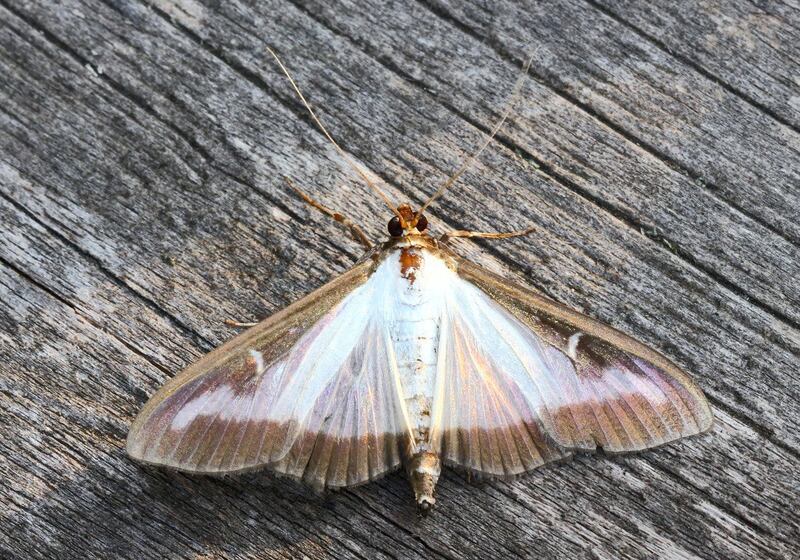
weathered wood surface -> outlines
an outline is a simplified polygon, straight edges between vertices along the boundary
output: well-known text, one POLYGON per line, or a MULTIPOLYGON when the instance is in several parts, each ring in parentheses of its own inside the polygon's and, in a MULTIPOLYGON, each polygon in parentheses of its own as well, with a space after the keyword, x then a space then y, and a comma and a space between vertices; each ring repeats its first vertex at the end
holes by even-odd
POLYGON ((10 558, 287 558, 291 557, 788 558, 800 556, 800 399, 798 359, 800 352, 800 11, 792 2, 629 3, 606 0, 465 3, 452 1, 330 3, 301 0, 260 2, 63 0, 58 3, 0 0, 0 498, 0 556, 10 558), (382 236, 388 212, 347 171, 312 125, 265 52, 268 43, 280 52, 343 145, 372 172, 386 180, 395 199, 421 202, 490 128, 528 52, 536 52, 522 101, 492 149, 429 214, 436 228, 509 229, 537 225, 533 238, 457 246, 464 254, 653 344, 691 372, 709 396, 718 419, 711 434, 634 456, 586 457, 509 482, 471 482, 455 472, 442 477, 436 515, 417 520, 405 479, 399 474, 351 491, 319 496, 296 483, 259 474, 227 479, 194 478, 139 467, 125 458, 123 441, 135 413, 163 381, 232 334, 221 321, 265 317, 349 266, 360 252, 337 228, 286 193, 281 176, 290 176, 322 201, 355 217, 375 239, 382 236))

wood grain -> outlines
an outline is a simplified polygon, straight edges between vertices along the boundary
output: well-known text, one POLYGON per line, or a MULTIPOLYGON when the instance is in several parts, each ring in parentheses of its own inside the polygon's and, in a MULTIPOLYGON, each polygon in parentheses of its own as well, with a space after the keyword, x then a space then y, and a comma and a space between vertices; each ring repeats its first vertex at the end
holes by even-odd
POLYGON ((12 558, 401 558, 523 557, 552 558, 788 558, 800 555, 800 399, 798 363, 800 352, 800 225, 800 112, 797 73, 798 11, 786 2, 702 2, 677 12, 672 3, 627 3, 610 0, 468 3, 431 0, 392 2, 89 0, 0 0, 0 468, 0 556, 12 558), (222 321, 263 319, 355 262, 361 250, 341 229, 286 192, 283 176, 363 226, 372 239, 382 238, 390 212, 352 176, 309 120, 265 50, 268 44, 278 51, 347 153, 384 181, 392 198, 418 204, 453 170, 496 119, 528 53, 535 53, 522 98, 491 149, 429 213, 433 230, 538 228, 525 239, 453 243, 461 254, 650 343, 690 372, 709 397, 718 421, 710 434, 638 455, 582 458, 508 482, 475 482, 449 471, 440 482, 436 515, 418 520, 401 473, 354 490, 320 495, 294 482, 259 473, 226 479, 195 478, 139 467, 124 456, 124 441, 130 423, 149 395, 183 367, 233 335, 222 321))

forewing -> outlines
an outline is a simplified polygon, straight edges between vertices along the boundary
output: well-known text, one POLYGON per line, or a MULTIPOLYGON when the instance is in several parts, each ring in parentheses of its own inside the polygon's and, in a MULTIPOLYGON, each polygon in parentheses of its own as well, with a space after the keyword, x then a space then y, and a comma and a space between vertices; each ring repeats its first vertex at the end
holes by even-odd
POLYGON ((571 454, 574 450, 590 451, 600 448, 613 453, 641 450, 707 430, 713 419, 705 397, 687 375, 663 356, 616 330, 516 285, 462 259, 458 265, 459 280, 453 288, 442 325, 433 428, 434 445, 441 446, 443 459, 478 472, 500 476, 517 474, 571 454))
MULTIPOLYGON (((354 316, 349 315, 341 321, 344 328, 357 330, 360 334, 344 360, 340 362, 334 375, 327 376, 321 391, 308 411, 305 422, 289 451, 281 460, 270 466, 274 470, 297 477, 315 486, 340 487, 364 483, 400 466, 402 458, 409 454, 409 423, 395 377, 389 373, 395 369, 389 338, 379 315, 370 315, 363 329, 354 316)), ((372 302, 372 293, 364 297, 364 306, 372 302)), ((336 340, 336 345, 343 342, 341 335, 336 340)), ((367 316, 368 312, 365 308, 362 313, 367 316)))
POLYGON ((127 449, 130 456, 140 461, 199 473, 228 473, 266 466, 321 486, 344 486, 364 482, 398 466, 405 422, 390 377, 378 375, 388 370, 385 334, 374 324, 368 281, 373 265, 365 262, 214 351, 171 380, 149 400, 129 432, 127 449))

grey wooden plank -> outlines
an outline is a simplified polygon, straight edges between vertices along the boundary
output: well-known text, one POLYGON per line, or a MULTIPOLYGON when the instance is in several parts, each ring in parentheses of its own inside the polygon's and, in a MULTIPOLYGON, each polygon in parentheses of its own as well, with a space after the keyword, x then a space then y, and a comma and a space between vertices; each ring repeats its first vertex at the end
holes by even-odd
MULTIPOLYGON (((377 93, 370 91, 364 94, 364 97, 354 102, 347 99, 347 93, 342 93, 340 97, 335 97, 329 89, 325 89, 325 94, 330 101, 326 106, 331 121, 341 128, 346 128, 356 119, 364 115, 355 107, 370 103, 370 113, 368 117, 362 119, 361 123, 364 128, 368 128, 378 114, 383 130, 382 134, 387 134, 386 130, 399 132, 408 129, 408 124, 414 117, 414 103, 420 104, 418 99, 404 107, 397 107, 397 100, 387 106, 383 104, 376 98, 377 93)), ((442 172, 436 165, 448 170, 454 168, 458 151, 458 146, 441 148, 436 151, 436 158, 444 158, 450 156, 450 164, 429 161, 431 150, 426 146, 418 146, 411 140, 408 145, 399 155, 396 151, 393 144, 386 148, 386 153, 380 154, 382 146, 380 142, 381 134, 373 136, 354 139, 356 144, 360 141, 366 144, 357 154, 367 162, 371 158, 378 158, 378 166, 389 165, 391 170, 397 169, 398 165, 393 159, 398 159, 423 170, 417 172, 420 177, 430 177, 441 176, 442 172), (430 166, 427 172, 423 168, 426 164, 430 166), (391 159, 387 164, 386 159, 391 159)), ((688 209, 684 211, 689 219, 681 224, 676 222, 682 217, 678 216, 669 223, 664 226, 674 230, 680 228, 681 235, 691 236, 696 228, 696 220, 707 213, 708 206, 714 202, 702 198, 693 211, 688 209)), ((203 37, 204 44, 215 48, 215 37, 227 37, 232 36, 235 29, 241 29, 241 27, 225 27, 225 17, 214 20, 207 18, 202 28, 208 35, 203 37), (219 28, 214 27, 214 21, 219 21, 219 28)), ((298 68, 298 75, 307 77, 307 82, 313 84, 315 79, 320 80, 328 80, 327 85, 338 80, 337 76, 330 76, 336 60, 332 59, 328 64, 327 68, 322 64, 313 65, 309 68, 298 68)), ((721 254, 728 254, 736 260, 741 261, 741 254, 747 254, 749 259, 769 249, 764 247, 753 247, 749 251, 743 248, 742 237, 735 234, 747 227, 738 222, 732 228, 732 234, 736 236, 735 240, 727 239, 737 246, 737 253, 732 253, 723 248, 714 252, 721 254)), ((483 208, 479 214, 484 217, 483 223, 477 223, 476 227, 491 228, 508 219, 509 214, 506 208, 498 207, 495 201, 489 200, 487 204, 495 207, 489 210, 483 208)), ((615 177, 602 186, 603 190, 614 194, 613 188, 618 183, 624 182, 625 188, 618 191, 620 197, 627 196, 636 192, 637 186, 628 179, 626 181, 624 170, 614 170, 615 177)), ((245 33, 241 32, 236 36, 237 46, 246 53, 259 52, 263 49, 263 43, 259 37, 248 37, 245 33), (249 40, 255 42, 254 46, 244 48, 245 42, 249 40)), ((685 198, 684 190, 687 184, 680 184, 669 194, 671 198, 663 205, 665 211, 663 215, 668 216, 672 214, 671 208, 683 206, 685 198)), ((751 275, 753 269, 761 268, 763 272, 771 277, 776 273, 776 268, 784 269, 791 266, 792 258, 787 258, 786 254, 777 253, 774 258, 776 264, 772 266, 754 267, 750 269, 751 275)), ((402 12, 386 11, 385 18, 390 24, 399 28, 399 33, 408 32, 416 27, 411 25, 403 26, 402 12)), ((450 216, 455 216, 464 223, 475 219, 474 213, 465 213, 458 208, 447 207, 450 216)), ((346 69, 344 73, 351 72, 355 73, 369 65, 368 59, 362 58, 346 69)), ((709 242, 718 243, 722 239, 715 233, 719 230, 710 226, 704 233, 708 235, 709 242)), ((446 36, 442 33, 432 33, 428 27, 419 28, 423 36, 435 36, 442 37, 442 43, 447 44, 446 36)), ((457 138, 458 130, 456 125, 448 130, 437 132, 444 138, 457 138)), ((263 19, 257 21, 257 28, 262 29, 270 25, 271 10, 263 15, 263 19)), ((727 220, 736 220, 736 213, 729 216, 710 213, 715 219, 722 220, 722 224, 728 225, 727 220)), ((513 192, 521 192, 530 187, 527 177, 517 179, 521 183, 513 192)), ((383 71, 379 68, 375 68, 372 80, 381 75, 388 76, 377 81, 390 81, 392 74, 376 74, 383 71)), ((763 239, 767 233, 762 231, 748 234, 752 240, 763 239)), ((377 29, 377 22, 373 20, 363 24, 360 28, 367 29, 377 29)), ((523 206, 523 208, 537 208, 542 207, 542 203, 537 200, 523 206)), ((379 28, 383 37, 391 37, 389 25, 383 28, 379 28)), ((720 267, 718 262, 706 267, 706 271, 713 271, 720 267)), ((336 36, 326 36, 326 44, 333 44, 336 40, 336 36)), ((512 185, 515 179, 510 178, 496 184, 512 185)), ((425 53, 417 58, 423 60, 430 59, 429 53, 425 53)), ((398 46, 406 43, 401 35, 397 40, 398 46)), ((263 78, 265 81, 275 78, 264 72, 263 78)), ((237 66, 248 61, 235 60, 231 63, 237 66)), ((632 174, 642 175, 641 169, 632 169, 632 174)), ((696 242, 695 246, 702 250, 705 245, 701 242, 696 242)), ((309 49, 309 44, 303 43, 299 49, 304 50, 309 49)), ((425 129, 424 119, 419 119, 420 129, 425 129)), ((549 223, 546 230, 551 232, 556 226, 549 223)), ((510 70, 506 82, 510 82, 514 72, 510 70)), ((379 10, 366 10, 365 13, 377 14, 379 10)), ((644 193, 641 200, 646 202, 648 193, 644 193)), ((414 25, 422 25, 422 21, 414 20, 414 25)), ((480 67, 482 63, 479 58, 475 67, 480 67)), ((561 255, 561 258, 571 259, 570 255, 561 255)), ((776 244, 775 240, 771 238, 770 247, 776 244)), ((766 286, 765 282, 755 282, 760 286, 766 286)), ((528 219, 541 219, 537 216, 529 216, 528 219)), ((563 224, 567 218, 560 218, 559 223, 563 224)), ((290 28, 286 33, 293 33, 297 31, 290 28)), ((248 13, 248 18, 252 19, 256 15, 248 13)), ((281 89, 280 81, 277 81, 276 88, 281 89)), ((505 167, 500 163, 496 162, 496 167, 505 167)), ((473 199, 478 199, 481 195, 473 195, 473 199)), ((527 138, 534 136, 528 131, 527 138)), ((575 266, 572 262, 564 266, 575 266)), ((779 311, 786 309, 782 304, 779 311)), ((609 137, 605 137, 603 141, 609 141, 609 137)), ((591 185, 591 181, 587 181, 585 185, 591 185)), ((575 228, 579 232, 583 226, 575 228)), ((524 262, 524 257, 516 262, 524 262)), ((547 270, 539 273, 547 275, 547 270)), ((552 283, 554 281, 549 279, 544 281, 552 283)), ((774 301, 784 301, 782 297, 774 301)), ((495 84, 502 80, 494 79, 495 84)), ((733 391, 742 394, 737 388, 733 391)), ((236 18, 235 14, 227 16, 236 18)), ((478 89, 481 94, 486 91, 478 89)), ((610 269, 616 268, 609 264, 610 269)), ((648 294, 648 299, 654 297, 648 294)), ((566 199, 571 201, 575 197, 566 199)), ((537 193, 531 196, 538 197, 537 193)), ((791 252, 791 247, 786 249, 791 252)), ((694 302, 690 305, 697 306, 694 302)), ((624 145, 619 149, 625 149, 624 145)), ((714 319, 713 324, 717 325, 714 319)), ((520 224, 520 220, 515 223, 520 224)))
MULTIPOLYGON (((24 436, 11 439, 12 448, 1 456, 11 458, 25 469, 2 466, 17 511, 4 534, 24 539, 24 549, 33 554, 37 545, 43 557, 105 556, 112 551, 124 557, 160 557, 194 550, 243 557, 263 548, 264 557, 281 557, 280 550, 310 554, 348 555, 366 545, 358 539, 369 539, 368 557, 380 553, 387 540, 394 553, 415 543, 391 538, 394 523, 420 525, 408 516, 408 493, 400 477, 323 501, 289 481, 216 481, 138 470, 121 453, 128 418, 142 402, 141 388, 134 399, 123 375, 108 378, 97 372, 115 372, 115 365, 125 361, 145 370, 149 364, 118 341, 132 335, 119 328, 89 328, 77 301, 89 287, 110 290, 117 301, 135 307, 112 283, 66 245, 57 246, 42 227, 29 222, 25 215, 5 207, 2 216, 15 230, 8 240, 27 240, 17 255, 4 246, 4 259, 42 258, 63 252, 73 265, 72 291, 62 285, 57 299, 48 297, 60 280, 57 274, 38 270, 29 279, 6 266, 2 267, 3 315, 27 331, 44 331, 33 337, 17 338, 2 357, 4 425, 24 436), (25 375, 24 362, 38 371, 67 370, 76 377, 64 376, 56 393, 52 378, 25 375), (387 526, 359 528, 359 516, 372 518, 377 514, 390 517, 387 526), (218 536, 212 527, 219 523, 218 507, 232 525, 218 536), (308 521, 326 503, 335 507, 326 520, 308 521), (281 541, 297 537, 296 547, 281 541), (72 356, 66 368, 60 355, 72 356), (344 521, 346 532, 336 529, 344 521)), ((567 531, 567 541, 547 545, 552 554, 576 553, 594 546, 612 547, 633 557, 649 554, 689 553, 656 521, 668 511, 669 503, 652 504, 641 492, 676 501, 704 513, 691 521, 701 524, 690 535, 700 539, 733 524, 737 539, 722 539, 723 553, 736 557, 737 550, 787 551, 785 542, 765 540, 759 527, 746 525, 711 496, 699 500, 693 489, 676 495, 676 485, 687 479, 697 486, 725 476, 735 476, 755 499, 759 482, 776 470, 787 475, 781 497, 788 498, 797 481, 792 462, 780 449, 763 448, 759 435, 723 413, 713 440, 683 456, 681 449, 662 448, 648 458, 615 459, 590 458, 543 472, 543 478, 469 486, 459 477, 448 475, 442 485, 442 521, 483 536, 488 525, 495 539, 482 543, 469 540, 469 533, 444 532, 420 551, 426 556, 436 550, 487 553, 498 547, 513 551, 513 542, 530 545, 540 531, 567 531), (726 463, 741 455, 742 445, 748 450, 747 470, 739 472, 726 463), (718 465, 702 461, 722 448, 733 455, 718 465), (588 492, 575 478, 592 487, 588 492), (701 464, 707 475, 695 470, 701 464), (514 526, 522 518, 525 526, 514 526)), ((443 527, 430 525, 416 537, 424 542, 443 527)), ((780 508, 783 502, 759 501, 780 508)))
MULTIPOLYGON (((552 171, 568 187, 595 199, 597 203, 699 264, 708 274, 718 274, 779 316, 787 315, 790 321, 797 322, 793 304, 800 296, 786 291, 792 283, 781 283, 779 288, 769 280, 777 269, 794 274, 792 262, 800 262, 800 248, 722 202, 679 173, 670 173, 666 164, 644 152, 633 143, 612 134, 592 117, 554 97, 546 87, 529 95, 518 119, 522 132, 511 137, 518 146, 541 161, 557 161, 552 171), (741 252, 735 256, 716 245, 718 229, 725 229, 741 252), (766 234, 772 241, 767 252, 760 242, 766 234), (631 166, 619 165, 621 153, 631 166), (551 109, 544 116, 540 109, 551 109), (747 262, 742 262, 741 255, 747 255, 747 262), (644 158, 651 167, 641 164, 644 158)), ((346 22, 361 32, 353 40, 368 45, 372 30, 378 30, 396 46, 385 59, 395 62, 405 51, 410 61, 401 70, 419 74, 424 86, 443 93, 468 91, 472 93, 448 102, 463 110, 450 116, 468 115, 479 102, 501 104, 503 89, 496 84, 513 82, 513 70, 509 68, 490 82, 476 83, 474 88, 464 88, 456 67, 447 58, 426 71, 433 77, 427 81, 421 66, 438 58, 429 51, 403 39, 409 31, 423 29, 426 35, 441 37, 436 48, 449 50, 477 43, 427 15, 399 5, 396 9, 339 4, 326 12, 321 4, 305 11, 346 22)), ((238 50, 259 52, 265 43, 260 35, 241 32, 235 19, 240 8, 230 8, 232 15, 205 19, 199 38, 233 64, 260 75, 261 61, 238 56, 238 50), (240 49, 227 52, 220 41, 236 32, 240 49)), ((351 147, 366 160, 411 159, 424 161, 431 149, 408 140, 407 154, 396 154, 395 145, 382 146, 365 137, 361 145, 351 147)), ((374 100, 370 103, 383 106, 378 110, 383 133, 372 132, 373 138, 394 130, 398 135, 409 129, 414 113, 407 108, 374 100)), ((331 119, 338 127, 352 126, 363 113, 347 114, 346 100, 329 108, 331 119)), ((495 62, 490 50, 473 48, 469 55, 474 67, 485 67, 495 62)), ((427 158, 432 167, 426 177, 437 177, 453 168, 456 162, 427 158)), ((246 19, 259 21, 259 29, 268 27, 273 10, 246 13, 246 19)), ((433 125, 428 115, 420 115, 413 130, 429 130, 433 125)), ((309 76, 325 76, 325 69, 320 65, 299 71, 309 76)), ((360 124, 364 129, 374 128, 374 115, 370 112, 360 124)), ((404 78, 413 74, 391 74, 377 68, 387 80, 404 78)), ((445 154, 459 155, 464 145, 438 150, 445 154)), ((377 45, 370 54, 379 60, 382 52, 377 45)), ((437 131, 436 136, 446 138, 447 131, 437 131)), ((262 80, 269 81, 271 76, 263 73, 262 80)), ((452 128, 449 134, 461 136, 452 128)))
MULTIPOLYGON (((664 269, 659 270, 660 265, 655 266, 656 270, 651 271, 652 266, 638 261, 642 258, 650 258, 648 250, 637 247, 644 240, 637 240, 637 236, 631 236, 629 243, 637 245, 629 249, 633 254, 627 258, 634 259, 628 263, 625 259, 617 261, 609 260, 608 256, 616 253, 606 245, 607 241, 600 241, 596 247, 587 246, 586 231, 586 221, 595 221, 598 210, 588 205, 578 197, 560 193, 557 185, 552 182, 542 185, 535 183, 536 187, 530 193, 531 198, 518 210, 523 214, 510 223, 518 227, 530 220, 542 222, 542 233, 537 239, 537 244, 532 247, 526 246, 526 254, 514 257, 514 262, 529 262, 532 248, 535 258, 547 259, 547 267, 529 267, 534 283, 541 286, 553 286, 551 294, 569 301, 570 290, 577 290, 585 296, 579 305, 586 306, 590 304, 595 307, 595 313, 602 313, 603 305, 608 305, 601 317, 611 321, 615 320, 620 311, 620 302, 637 298, 641 301, 647 301, 651 306, 660 299, 664 304, 664 309, 652 308, 653 317, 675 315, 675 305, 666 306, 674 297, 674 292, 678 289, 677 285, 671 286, 662 283, 662 279, 658 278, 655 285, 646 285, 641 278, 658 277, 664 274, 664 269), (574 279, 586 279, 586 266, 594 273, 606 276, 606 284, 619 276, 621 270, 630 271, 638 269, 638 275, 628 277, 630 283, 625 286, 631 293, 617 301, 606 302, 602 294, 598 293, 597 280, 593 278, 583 284, 574 279), (575 262, 576 256, 570 245, 577 247, 583 246, 583 262, 575 262), (546 234, 567 235, 565 247, 564 240, 558 239, 551 241, 546 238, 546 234), (574 205, 582 205, 586 210, 585 218, 576 217, 577 209, 574 205), (537 209, 549 208, 547 212, 531 214, 526 208, 537 209), (538 191, 543 188, 555 188, 554 194, 538 191), (565 283, 566 278, 575 283, 567 287, 559 284, 565 283), (579 221, 575 225, 567 228, 563 226, 575 220, 579 221), (548 246, 552 247, 552 251, 539 253, 535 251, 545 251, 548 246), (554 204, 558 205, 558 210, 550 208, 554 204), (641 251, 642 255, 632 256, 641 251), (597 263, 602 263, 599 269, 597 263)), ((773 394, 772 402, 784 404, 786 391, 787 376, 791 376, 793 354, 796 350, 796 335, 792 328, 777 324, 776 328, 778 333, 777 337, 779 341, 787 340, 786 350, 778 350, 787 354, 777 362, 786 365, 776 368, 764 359, 764 369, 767 373, 767 377, 746 375, 742 378, 732 377, 721 381, 712 376, 712 383, 725 384, 725 400, 728 405, 740 410, 743 406, 751 410, 759 409, 760 405, 754 395, 773 394), (776 385, 775 376, 780 380, 776 385)), ((499 204, 490 197, 482 197, 477 200, 471 200, 468 204, 460 205, 444 205, 447 212, 463 223, 470 224, 468 220, 483 217, 482 222, 476 222, 476 227, 491 228, 508 221, 511 216, 507 207, 499 204)), ((718 318, 716 309, 709 307, 703 320, 690 316, 679 315, 682 321, 691 324, 706 324, 700 344, 718 345, 718 318)), ((780 439, 796 447, 796 432, 794 425, 793 416, 785 417, 776 413, 771 428, 776 429, 780 439)), ((522 176, 499 177, 494 183, 508 186, 510 192, 523 193, 531 187, 530 175, 524 172, 522 176)), ((213 104, 214 96, 231 95, 231 91, 221 89, 225 86, 216 81, 211 80, 202 94, 195 94, 199 101, 193 105, 195 111, 199 111, 210 95, 213 104)), ((287 168, 286 163, 282 164, 272 156, 270 152, 272 146, 286 146, 291 140, 282 136, 273 141, 265 143, 260 159, 273 158, 269 163, 279 169, 281 165, 287 168)), ((436 168, 424 168, 425 162, 422 158, 426 155, 402 155, 406 161, 411 157, 410 163, 417 166, 419 176, 436 176, 436 168)), ((738 368, 740 351, 736 351, 719 358, 715 357, 715 365, 730 368, 738 368)), ((137 87, 144 93, 145 84, 155 84, 160 70, 148 66, 140 70, 145 76, 144 84, 139 82, 137 87)), ((201 287, 206 290, 214 288, 200 277, 206 272, 200 266, 193 268, 197 277, 192 280, 190 285, 201 287)), ((169 30, 169 26, 153 15, 147 25, 148 36, 160 27, 169 30)), ((226 116, 242 123, 242 129, 246 130, 243 116, 251 126, 255 119, 242 110, 237 116, 233 112, 226 116)), ((231 69, 225 70, 222 64, 214 73, 225 83, 234 83, 231 69)), ((183 72, 188 67, 201 68, 204 73, 209 73, 203 66, 211 63, 209 61, 177 62, 183 72)), ((752 345, 763 346, 765 342, 757 342, 762 334, 757 334, 755 339, 748 337, 740 341, 736 339, 735 344, 745 348, 752 345)), ((272 282, 265 282, 256 293, 264 293, 264 290, 281 291, 280 279, 274 278, 272 282)), ((675 335, 674 330, 654 330, 659 334, 652 338, 656 341, 671 340, 675 335)), ((238 196, 227 186, 223 188, 213 185, 207 185, 209 197, 214 198, 217 193, 226 190, 234 197, 238 196)), ((700 308, 696 298, 689 298, 679 306, 687 309, 696 314, 700 308)), ((741 295, 737 293, 729 294, 722 290, 724 297, 729 299, 732 311, 740 305, 741 295)), ((639 333, 644 328, 664 329, 664 327, 652 319, 640 321, 645 325, 636 325, 639 333)), ((396 110, 399 114, 396 118, 409 114, 411 108, 380 107, 384 115, 396 110)), ((224 234, 226 218, 216 217, 216 223, 208 229, 224 234)), ((75 197, 91 198, 91 193, 96 192, 97 188, 90 185, 84 185, 81 194, 75 197)), ((262 130, 275 128, 279 130, 284 127, 289 115, 282 115, 276 119, 275 127, 267 127, 262 130)), ((498 161, 488 164, 488 168, 496 167, 505 170, 511 166, 506 155, 506 163, 498 161)), ((170 51, 156 55, 163 60, 178 60, 176 54, 170 51)), ((257 254, 241 260, 240 267, 259 260, 257 254)), ((690 267, 683 266, 679 268, 690 278, 696 275, 696 271, 690 267)), ((357 105, 362 100, 356 100, 356 103, 342 109, 343 115, 349 110, 358 114, 357 105)), ((79 228, 78 224, 71 224, 76 220, 68 215, 61 217, 73 228, 79 228)), ((484 179, 480 179, 475 187, 478 193, 485 188, 483 184, 484 179)), ((137 202, 148 207, 153 204, 153 200, 149 198, 137 202)), ((99 205, 98 212, 103 213, 106 200, 94 202, 99 205)), ((120 80, 137 78, 135 73, 124 74, 120 80)), ((283 302, 287 302, 287 296, 275 293, 274 297, 283 302)), ((160 282, 158 274, 144 282, 160 282)), ((270 104, 269 98, 263 98, 259 103, 263 106, 270 104)), ((439 148, 435 153, 448 154, 449 150, 439 148)), ((183 313, 186 307, 183 303, 175 313, 183 313)), ((68 29, 68 21, 60 21, 61 27, 68 29)), ((138 207, 134 213, 140 214, 148 210, 138 207)), ((161 242, 174 243, 173 238, 163 238, 161 242)), ((142 233, 132 226, 125 231, 137 231, 137 236, 142 233)), ((203 219, 214 219, 213 214, 206 214, 203 219)), ((695 358, 692 363, 701 364, 704 360, 695 358)), ((374 226, 375 222, 365 219, 360 220, 374 226)), ((252 95, 250 84, 246 84, 246 90, 252 95)), ((109 10, 109 18, 113 18, 115 12, 109 10)), ((241 33, 236 40, 241 41, 245 39, 241 33)), ((193 122, 193 118, 188 118, 181 122, 193 122)), ((366 150, 363 154, 366 159, 370 155, 366 150)), ((265 115, 259 122, 267 123, 265 115)), ((204 123, 210 119, 204 117, 200 120, 204 123)), ((187 40, 182 48, 187 51, 186 43, 191 43, 187 40)), ((461 127, 460 122, 453 129, 454 136, 456 127, 461 127)), ((324 71, 319 68, 313 68, 312 71, 324 71)), ((235 121, 226 121, 230 127, 235 121)), ((236 247, 236 243, 230 242, 229 246, 236 247)), ((195 79, 186 82, 193 83, 199 80, 195 79)), ((22 100, 26 100, 29 96, 21 96, 22 100)), ((169 251, 166 245, 161 251, 169 251)), ((674 329, 676 325, 669 325, 669 329, 674 329)), ((159 164, 149 169, 156 168, 164 164, 159 164)), ((332 95, 331 100, 339 100, 332 95)), ((376 98, 372 104, 379 103, 376 98)), ((258 223, 259 217, 252 223, 258 223)), ((794 406, 790 400, 788 406, 794 406)), ((144 269, 149 273, 149 266, 144 269)), ((96 126, 93 133, 97 134, 96 126)), ((507 246, 514 247, 514 243, 507 246)), ((212 61, 215 57, 209 56, 212 61)), ((789 284, 785 282, 779 285, 789 284)))
MULTIPOLYGON (((172 374, 165 366, 195 359, 199 350, 171 323, 97 269, 92 260, 49 234, 46 228, 6 202, 0 204, 0 215, 7 228, 2 247, 2 315, 17 334, 3 343, 2 360, 4 432, 15 436, 4 440, 2 473, 8 484, 4 497, 15 505, 3 514, 4 534, 20 556, 26 551, 44 557, 108 557, 112 552, 123 557, 163 557, 215 551, 236 556, 246 554, 254 542, 277 552, 267 557, 290 557, 296 540, 311 557, 349 555, 368 544, 373 556, 385 549, 421 556, 422 544, 395 542, 389 520, 380 527, 370 524, 373 516, 355 516, 343 534, 339 518, 348 519, 347 509, 363 507, 356 496, 347 495, 348 505, 337 500, 329 523, 320 518, 313 531, 297 522, 307 514, 331 508, 330 503, 298 485, 284 482, 271 486, 279 493, 259 496, 257 479, 242 483, 189 478, 140 469, 124 456, 124 440, 131 416, 141 407, 151 387, 172 374), (243 522, 222 531, 214 528, 223 510, 243 522), (147 356, 149 344, 159 344, 162 356, 147 356), (270 514, 264 518, 259 499, 270 505, 270 514), (57 265, 69 262, 69 274, 57 265), (351 530, 362 525, 363 534, 351 530)), ((404 480, 394 480, 397 495, 395 508, 408 500, 404 480)))
POLYGON ((800 68, 800 11, 795 3, 778 1, 758 2, 738 2, 734 1, 686 3, 679 7, 669 2, 632 3, 609 0, 589 0, 640 33, 681 58, 682 62, 707 75, 735 93, 796 130, 800 129, 800 101, 797 78, 800 68))
POLYGON ((606 125, 631 138, 635 143, 692 178, 702 188, 796 244, 800 237, 794 209, 798 204, 798 133, 673 56, 659 46, 585 2, 578 0, 526 4, 523 10, 514 1, 493 3, 490 10, 478 4, 425 0, 437 14, 492 46, 498 54, 520 62, 533 50, 537 52, 530 72, 560 95, 581 107, 606 125))
MULTIPOLYGON (((501 147, 440 206, 438 228, 455 223, 489 227, 535 221, 541 230, 534 241, 458 247, 467 254, 654 343, 692 370, 717 403, 718 424, 712 435, 631 458, 588 457, 514 481, 471 485, 452 473, 444 478, 438 515, 425 522, 414 520, 405 481, 399 476, 323 499, 290 482, 254 475, 243 480, 193 479, 134 467, 121 453, 126 427, 147 395, 178 368, 231 334, 220 323, 225 316, 267 315, 347 265, 357 252, 333 225, 318 219, 283 192, 280 174, 317 180, 308 187, 335 207, 343 204, 376 235, 382 230, 386 212, 335 167, 337 161, 307 121, 297 120, 284 83, 265 63, 260 43, 241 43, 251 32, 216 26, 225 18, 206 5, 162 6, 165 18, 134 3, 113 5, 127 13, 122 33, 119 10, 76 2, 53 14, 13 6, 40 31, 9 13, 4 13, 0 57, 8 83, 2 89, 0 199, 4 228, 0 237, 3 426, 10 451, 0 454, 14 512, 3 520, 5 545, 38 556, 152 557, 177 556, 282 557, 462 556, 621 557, 787 557, 797 552, 796 505, 796 330, 617 218, 501 147), (190 26, 218 32, 247 63, 235 68, 221 60, 213 40, 198 46, 190 26), (51 373, 67 369, 77 383, 51 373)), ((262 26, 267 16, 240 6, 239 22, 273 36, 279 49, 304 62, 295 40, 321 60, 296 69, 344 140, 361 159, 396 182, 442 176, 477 133, 435 99, 301 14, 283 9, 292 37, 262 26), (407 138, 417 149, 398 148, 407 138)), ((483 78, 484 87, 513 81, 514 67, 502 66, 498 74, 483 78)), ((429 36, 423 27, 405 33, 423 43, 429 36)), ((530 134, 524 124, 515 123, 510 139, 530 134)), ((393 48, 401 39, 373 26, 393 48)), ((392 186, 393 196, 419 192, 392 186)), ((550 166, 563 152, 552 151, 545 160, 550 166)), ((466 96, 462 108, 482 106, 466 96)))

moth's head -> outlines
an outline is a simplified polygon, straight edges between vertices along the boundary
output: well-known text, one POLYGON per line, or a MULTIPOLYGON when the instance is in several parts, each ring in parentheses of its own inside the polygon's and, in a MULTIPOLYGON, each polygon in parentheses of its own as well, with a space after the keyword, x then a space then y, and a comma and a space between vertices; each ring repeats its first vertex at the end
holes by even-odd
POLYGON ((410 235, 418 235, 424 233, 428 226, 428 220, 423 214, 413 211, 410 205, 404 204, 397 208, 397 212, 399 216, 396 215, 391 218, 387 226, 389 234, 394 238, 398 238, 410 235))

